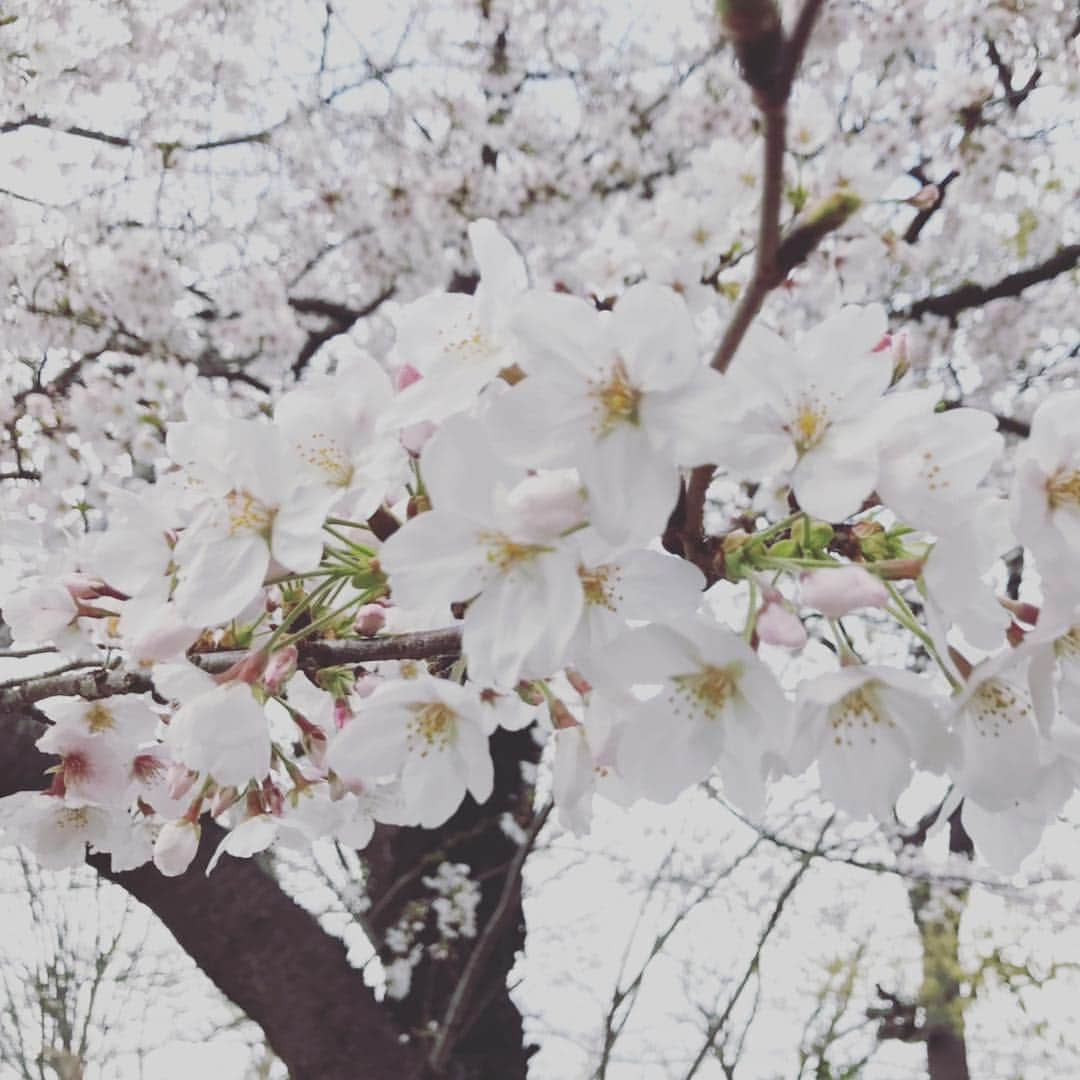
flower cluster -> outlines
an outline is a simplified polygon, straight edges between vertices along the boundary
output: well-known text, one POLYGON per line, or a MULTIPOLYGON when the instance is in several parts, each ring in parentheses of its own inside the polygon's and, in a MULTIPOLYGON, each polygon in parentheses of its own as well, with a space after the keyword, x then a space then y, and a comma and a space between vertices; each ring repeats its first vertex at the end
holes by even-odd
POLYGON ((666 801, 715 774, 726 796, 751 818, 765 813, 770 781, 816 767, 822 790, 842 811, 886 820, 917 769, 947 776, 980 852, 1004 870, 1015 868, 1080 779, 1080 393, 1065 393, 1044 403, 1015 461, 1008 499, 999 492, 1003 442, 989 413, 941 408, 941 393, 907 373, 880 306, 846 307, 798 338, 754 327, 725 374, 711 367, 705 333, 678 291, 645 280, 611 305, 532 287, 523 258, 490 220, 469 229, 481 277, 475 295, 433 294, 398 309, 398 339, 386 365, 360 350, 281 396, 271 416, 238 416, 197 386, 187 390, 151 485, 134 480, 108 499, 101 528, 88 530, 3 600, 4 615, 20 643, 51 643, 76 662, 121 654, 155 693, 46 700, 41 750, 59 758, 48 791, 0 800, 0 828, 54 866, 80 860, 88 843, 124 868, 153 858, 163 874, 183 873, 195 855, 205 814, 230 828, 214 860, 329 837, 362 848, 378 822, 440 827, 468 797, 483 803, 494 789, 493 733, 536 725, 549 735, 559 816, 569 829, 588 829, 593 797, 666 801), (356 659, 349 646, 456 628, 438 661, 356 659), (1046 599, 1042 609, 996 593, 999 558, 1021 546, 1046 599), (910 637, 917 671, 874 658, 874 634, 889 620, 910 637), (723 490, 742 492, 737 521, 705 530, 724 509, 723 490))

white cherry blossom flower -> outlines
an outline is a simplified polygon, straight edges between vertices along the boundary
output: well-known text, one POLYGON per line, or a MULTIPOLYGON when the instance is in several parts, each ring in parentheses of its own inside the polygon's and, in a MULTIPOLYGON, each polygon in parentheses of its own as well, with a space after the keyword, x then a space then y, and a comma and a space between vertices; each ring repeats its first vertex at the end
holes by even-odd
POLYGON ((729 370, 729 380, 738 391, 743 413, 729 431, 730 443, 719 461, 740 477, 759 480, 786 473, 800 506, 812 515, 835 523, 856 512, 874 488, 879 476, 878 460, 881 441, 902 420, 930 407, 926 394, 885 394, 892 377, 892 360, 886 353, 874 351, 886 330, 885 312, 878 304, 862 308, 848 306, 806 333, 794 347, 764 327, 752 327, 729 370))
POLYGON ((1011 493, 1013 524, 1018 538, 1034 553, 1042 573, 1054 586, 1075 594, 1080 591, 1076 569, 1080 544, 1080 390, 1057 394, 1043 403, 1033 417, 1030 435, 1020 452, 1011 493))
POLYGON ((906 525, 940 534, 961 523, 970 511, 975 491, 1001 453, 1003 439, 996 429, 996 419, 990 414, 977 409, 961 408, 941 413, 931 413, 911 419, 883 444, 876 490, 884 502, 906 525))
POLYGON ((964 689, 952 704, 951 715, 955 741, 956 760, 950 771, 960 792, 991 813, 1006 810, 1018 800, 1030 799, 1035 793, 1046 765, 1051 755, 1041 740, 1026 679, 1025 659, 1007 652, 976 666, 964 689))
POLYGON ((271 759, 271 744, 268 722, 264 709, 254 697, 250 686, 243 682, 231 681, 192 698, 182 705, 169 724, 165 740, 175 760, 181 762, 190 769, 212 779, 220 786, 242 787, 250 781, 261 781, 269 771, 271 759))
POLYGON ((911 780, 915 764, 939 771, 947 758, 948 738, 945 723, 929 681, 913 673, 877 665, 855 665, 802 682, 798 692, 794 738, 786 759, 793 773, 800 773, 817 760, 823 793, 839 808, 856 817, 871 815, 883 821, 890 820, 895 802, 911 780))
POLYGON ((340 364, 334 375, 314 379, 278 399, 273 418, 300 470, 314 483, 324 485, 339 496, 338 511, 360 521, 370 516, 391 490, 404 482, 408 474, 406 454, 397 439, 375 436, 376 422, 393 397, 389 378, 373 358, 361 355, 340 364))
POLYGON ((173 552, 180 571, 175 597, 182 620, 199 627, 221 622, 238 615, 256 595, 273 560, 289 571, 304 572, 317 567, 323 548, 322 527, 326 514, 338 495, 336 490, 306 482, 293 466, 282 435, 274 426, 254 421, 221 420, 212 425, 196 424, 174 425, 168 434, 174 458, 182 448, 181 460, 190 473, 205 486, 207 498, 194 522, 183 532, 173 552))
POLYGON ((472 599, 464 620, 463 646, 472 680, 501 689, 511 689, 520 678, 548 676, 562 664, 585 602, 574 549, 561 535, 569 521, 581 520, 582 506, 577 479, 567 477, 544 494, 550 512, 544 512, 536 478, 503 464, 492 449, 480 422, 454 417, 428 445, 422 461, 423 475, 435 509, 415 517, 388 539, 380 551, 380 562, 389 575, 394 599, 403 606, 429 610, 432 605, 472 599), (528 488, 528 498, 518 498, 528 488))
POLYGON ((678 465, 697 465, 713 460, 720 445, 725 396, 722 378, 702 363, 691 318, 683 301, 673 291, 645 282, 628 290, 609 316, 570 296, 531 294, 519 304, 515 325, 531 375, 499 398, 487 413, 494 443, 501 452, 522 465, 541 467, 576 466, 588 491, 591 523, 613 544, 647 540, 661 531, 678 493, 678 465))
POLYGON ((668 802, 688 787, 705 779, 718 766, 725 792, 750 815, 757 816, 764 809, 766 777, 779 761, 779 753, 788 738, 789 706, 773 674, 741 638, 708 618, 699 616, 672 627, 657 624, 629 631, 602 650, 582 671, 597 689, 616 695, 635 685, 653 695, 631 707, 617 734, 617 767, 631 789, 655 801, 668 802))
POLYGON ((492 220, 482 219, 469 225, 469 237, 481 279, 474 295, 443 293, 426 296, 402 308, 396 317, 397 337, 395 353, 399 361, 416 369, 423 376, 404 388, 384 413, 382 420, 383 429, 396 429, 427 420, 440 421, 471 406, 482 387, 519 361, 519 353, 509 323, 515 303, 528 287, 528 274, 521 256, 492 220))
POLYGON ((368 783, 400 776, 406 812, 424 827, 433 828, 443 823, 458 809, 467 791, 480 803, 490 797, 495 777, 477 691, 443 679, 424 675, 379 687, 363 704, 359 713, 334 739, 328 748, 327 763, 346 782, 368 783))

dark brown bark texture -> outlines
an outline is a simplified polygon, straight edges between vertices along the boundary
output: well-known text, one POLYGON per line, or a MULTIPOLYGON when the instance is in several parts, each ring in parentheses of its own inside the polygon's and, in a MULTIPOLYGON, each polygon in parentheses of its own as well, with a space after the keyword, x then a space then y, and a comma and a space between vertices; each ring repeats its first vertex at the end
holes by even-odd
MULTIPOLYGON (((525 826, 531 817, 531 785, 522 777, 522 761, 535 762, 539 750, 530 733, 498 733, 492 742, 496 763, 496 792, 483 807, 469 800, 444 827, 434 830, 380 827, 367 853, 372 920, 378 939, 407 912, 423 911, 428 927, 424 941, 434 940, 434 918, 424 903, 433 896, 421 881, 443 861, 462 862, 482 885, 477 938, 460 940, 445 959, 424 958, 415 970, 410 994, 402 1002, 378 1001, 357 970, 347 965, 345 948, 280 888, 258 860, 223 859, 209 878, 204 867, 224 833, 215 824, 204 824, 199 854, 187 874, 167 880, 151 866, 115 875, 102 855, 88 860, 99 872, 153 910, 207 976, 260 1027, 296 1080, 524 1080, 530 1050, 524 1046, 521 1016, 509 995, 506 977, 525 938, 519 886, 514 884, 510 917, 484 934, 518 845, 499 825, 504 812, 525 826), (483 938, 491 945, 474 992, 465 996, 444 1067, 436 1074, 428 1062, 438 1027, 444 1019, 471 949, 483 938)), ((33 747, 44 723, 40 713, 30 708, 0 713, 0 796, 46 786, 43 770, 54 762, 33 747)), ((381 939, 375 943, 384 959, 394 957, 381 939)))

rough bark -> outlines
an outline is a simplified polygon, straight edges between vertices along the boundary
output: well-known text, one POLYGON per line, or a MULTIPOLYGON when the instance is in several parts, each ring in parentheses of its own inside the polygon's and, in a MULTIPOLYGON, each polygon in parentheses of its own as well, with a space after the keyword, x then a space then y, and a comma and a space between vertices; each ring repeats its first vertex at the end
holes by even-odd
MULTIPOLYGON (((358 971, 347 965, 344 946, 282 891, 257 860, 224 859, 208 879, 204 866, 224 833, 208 822, 194 865, 181 877, 166 880, 152 866, 114 875, 105 856, 91 856, 90 864, 152 910, 216 986, 262 1027, 270 1044, 296 1080, 412 1080, 436 1075, 428 1064, 433 1036, 442 1022, 475 940, 466 941, 445 960, 424 959, 415 972, 412 992, 402 1003, 378 1002, 358 971)), ((517 845, 500 827, 500 816, 507 812, 523 823, 530 817, 531 786, 522 778, 521 761, 537 759, 537 746, 528 732, 495 736, 496 790, 489 803, 478 807, 470 799, 442 830, 379 828, 370 852, 373 923, 379 939, 410 904, 430 895, 420 880, 445 859, 467 863, 475 876, 482 876, 483 898, 477 915, 481 938, 504 886, 517 845)), ((489 950, 474 992, 468 996, 440 1076, 463 1080, 524 1080, 530 1051, 523 1045, 521 1016, 508 994, 507 975, 524 940, 524 923, 515 880, 510 916, 485 938, 489 950)), ((54 761, 34 748, 43 720, 32 708, 0 713, 4 752, 0 759, 0 795, 45 787, 44 770, 54 761)), ((375 941, 384 957, 391 957, 382 940, 375 941)))
MULTIPOLYGON (((522 762, 535 762, 540 751, 530 731, 511 733, 500 731, 491 740, 496 772, 493 796, 481 807, 468 797, 459 811, 439 830, 381 827, 366 854, 370 875, 367 888, 375 901, 370 915, 377 938, 410 914, 426 920, 420 940, 429 944, 438 938, 426 904, 432 894, 421 881, 443 861, 468 864, 472 878, 481 882, 482 896, 477 913, 478 938, 459 943, 444 960, 425 957, 414 970, 409 995, 391 1007, 403 1029, 428 1040, 433 1048, 472 950, 483 940, 488 951, 474 990, 462 1004, 447 1067, 429 1074, 463 1080, 525 1080, 531 1049, 524 1044, 522 1018, 507 989, 507 977, 526 936, 518 882, 511 881, 512 903, 507 919, 493 926, 492 919, 520 842, 508 835, 499 822, 507 813, 522 828, 531 820, 532 788, 522 774, 522 762)), ((394 954, 383 945, 380 952, 384 960, 392 960, 394 954)))

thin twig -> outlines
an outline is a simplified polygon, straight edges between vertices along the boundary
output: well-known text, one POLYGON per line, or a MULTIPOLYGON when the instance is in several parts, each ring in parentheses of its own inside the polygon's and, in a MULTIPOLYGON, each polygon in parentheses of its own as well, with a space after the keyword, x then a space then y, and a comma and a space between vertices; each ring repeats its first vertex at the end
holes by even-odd
POLYGON ((526 858, 553 808, 553 803, 549 801, 537 814, 511 862, 499 899, 470 956, 452 995, 429 1060, 430 1067, 437 1075, 443 1072, 453 1048, 456 1034, 464 1009, 482 974, 483 965, 498 939, 519 893, 521 872, 526 858))
MULTIPOLYGON (((365 639, 303 642, 299 647, 300 659, 325 666, 399 659, 425 659, 459 654, 461 646, 461 631, 457 626, 439 629, 365 639)), ((24 707, 53 696, 77 696, 89 701, 124 693, 143 693, 153 690, 152 676, 145 670, 134 670, 117 666, 73 673, 65 671, 27 678, 0 685, 0 708, 24 707)), ((187 659, 210 674, 224 672, 251 653, 247 650, 231 650, 219 652, 193 654, 187 659)))

